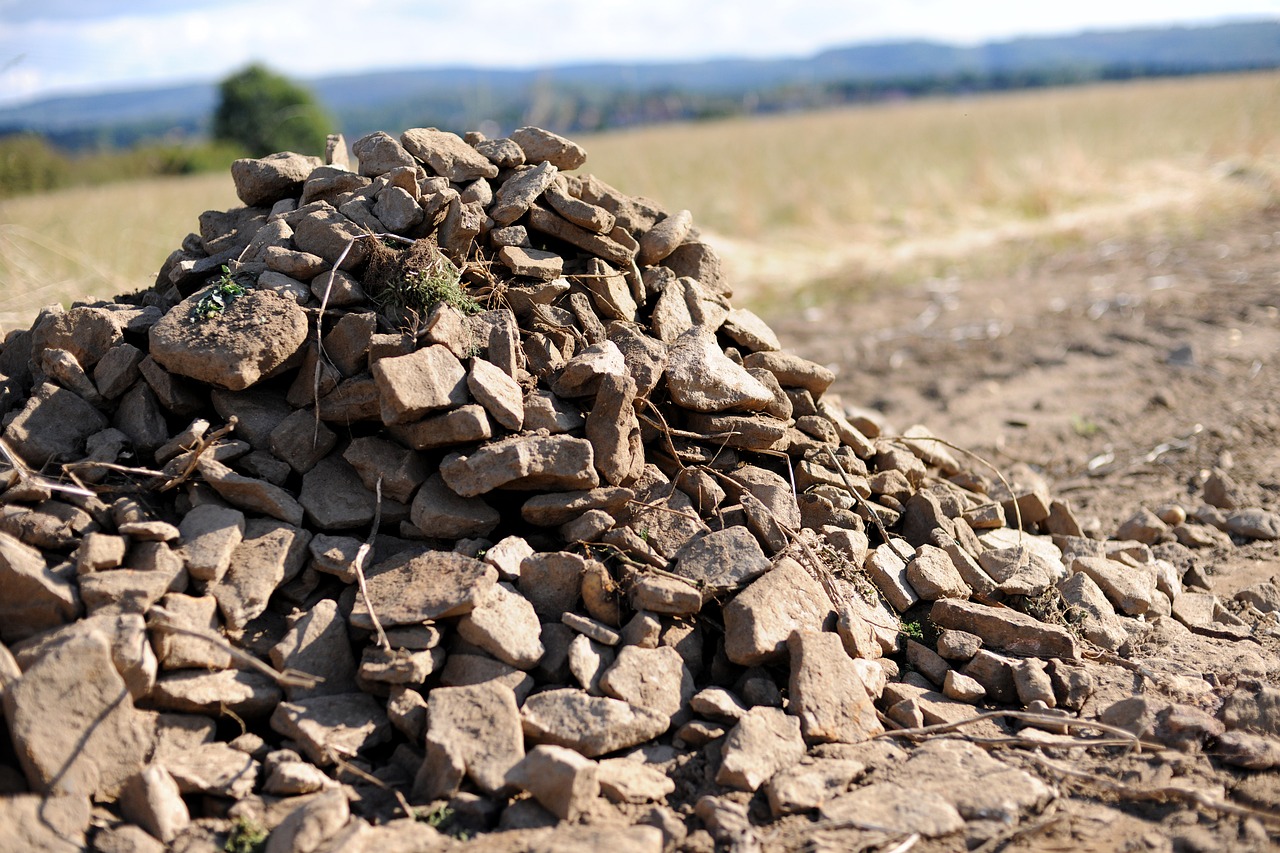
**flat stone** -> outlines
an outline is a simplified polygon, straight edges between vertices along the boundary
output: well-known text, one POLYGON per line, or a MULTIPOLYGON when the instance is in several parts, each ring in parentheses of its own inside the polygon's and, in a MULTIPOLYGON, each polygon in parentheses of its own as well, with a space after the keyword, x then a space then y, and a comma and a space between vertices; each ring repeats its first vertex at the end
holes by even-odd
POLYGON ((271 596, 279 586, 293 579, 302 569, 307 557, 310 534, 302 528, 266 519, 253 519, 246 524, 245 536, 233 551, 229 569, 219 581, 210 585, 208 592, 217 599, 226 624, 231 631, 240 631, 251 621, 266 611, 271 596))
POLYGON ((726 357, 712 333, 702 328, 693 328, 679 336, 671 346, 666 369, 667 385, 673 401, 679 406, 701 412, 717 412, 731 410, 759 411, 772 402, 773 394, 742 367, 726 357))
POLYGON ((637 745, 656 737, 666 730, 670 723, 669 718, 659 713, 608 697, 593 697, 580 690, 566 688, 550 690, 526 698, 522 711, 524 734, 536 743, 549 743, 567 747, 591 758, 637 745))
POLYGON ((1074 609, 1081 618, 1080 630, 1085 639, 1107 650, 1117 651, 1128 641, 1129 635, 1123 619, 1117 614, 1103 592, 1088 574, 1081 572, 1072 575, 1057 586, 1063 602, 1074 609))
POLYGON ((7 533, 0 532, 0 589, 5 593, 0 598, 0 640, 9 644, 60 626, 75 619, 81 612, 80 597, 73 579, 67 573, 51 571, 40 552, 7 533))
POLYGON ((1254 540, 1273 540, 1280 539, 1280 515, 1255 507, 1250 507, 1231 512, 1226 519, 1226 531, 1232 534, 1254 540))
POLYGON ((322 599, 293 621, 283 639, 270 650, 271 663, 280 671, 290 670, 319 679, 314 687, 289 684, 284 686, 285 695, 291 701, 312 696, 347 693, 356 691, 356 667, 348 637, 346 623, 339 612, 337 603, 331 599, 322 599))
POLYGON ((468 455, 451 455, 441 463, 440 471, 447 485, 460 496, 473 497, 500 488, 528 491, 568 491, 593 488, 599 484, 591 444, 584 439, 562 436, 521 435, 488 444, 468 455))
MULTIPOLYGON (((80 853, 88 848, 86 833, 90 825, 92 801, 84 795, 47 797, 35 794, 15 793, 0 798, 0 826, 3 830, 6 844, 12 851, 41 851, 45 853, 80 853)), ((150 853, 147 842, 153 843, 158 853, 163 853, 164 845, 139 828, 129 826, 139 836, 136 846, 129 849, 135 853, 150 853)), ((102 845, 106 833, 100 830, 94 835, 95 848, 106 853, 115 853, 102 845)))
POLYGON ((764 351, 748 354, 743 361, 743 365, 748 368, 759 367, 773 373, 783 387, 803 388, 817 398, 834 382, 835 374, 829 369, 795 355, 779 351, 764 351))
POLYGON ((95 631, 72 637, 51 648, 25 671, 22 677, 4 687, 2 698, 6 722, 17 758, 29 785, 38 793, 49 795, 70 795, 114 798, 128 779, 142 769, 154 746, 155 730, 145 715, 135 709, 126 684, 112 663, 110 640, 100 632, 95 631))
POLYGON ((796 763, 804 756, 806 747, 801 732, 801 721, 778 708, 756 707, 743 716, 725 738, 722 754, 722 762, 716 776, 716 784, 747 791, 755 791, 777 772, 796 763))
POLYGON ((562 820, 576 820, 580 814, 588 810, 600 792, 597 763, 570 749, 560 746, 543 744, 535 747, 516 765, 508 772, 508 780, 517 787, 530 793, 542 806, 562 820))
POLYGON ((699 612, 703 604, 703 592, 688 582, 666 576, 646 573, 637 578, 633 583, 629 592, 631 606, 636 610, 678 616, 689 616, 699 612))
POLYGON ((587 636, 599 643, 609 646, 617 646, 621 641, 621 637, 618 631, 599 621, 571 612, 565 612, 562 616, 562 623, 579 633, 587 636))
POLYGON ((559 622, 565 612, 573 610, 580 596, 583 576, 587 566, 586 561, 579 555, 568 552, 546 552, 533 554, 521 563, 519 586, 521 594, 530 601, 538 616, 548 621, 559 622))
POLYGON ((249 755, 222 742, 196 744, 176 754, 166 756, 164 760, 165 767, 183 794, 204 794, 238 800, 249 796, 255 788, 259 767, 258 762, 249 755))
POLYGON ((322 165, 320 158, 291 152, 279 152, 260 158, 246 158, 232 161, 231 172, 237 195, 247 207, 268 207, 278 200, 297 195, 301 190, 304 182, 314 169, 322 165))
MULTIPOLYGON (((892 544, 884 543, 869 554, 863 566, 864 570, 871 581, 894 609, 900 613, 904 612, 919 601, 919 596, 909 581, 906 571, 907 565, 892 544)), ((902 541, 898 540, 898 548, 909 550, 902 541)))
POLYGON ((509 135, 509 139, 518 145, 524 153, 526 163, 550 163, 558 169, 569 171, 578 168, 586 162, 586 152, 581 146, 562 136, 538 127, 526 126, 517 129, 509 135))
POLYGON ((467 378, 467 385, 472 397, 484 407, 496 422, 511 431, 519 431, 523 425, 524 417, 523 389, 512 377, 490 362, 480 358, 473 358, 467 378))
POLYGON ((420 487, 410 508, 410 518, 415 527, 426 537, 442 539, 477 538, 487 537, 497 526, 501 520, 500 513, 480 497, 461 497, 448 487, 439 473, 433 473, 420 487))
POLYGON ((108 424, 106 417, 78 395, 51 383, 46 382, 37 386, 26 403, 4 430, 5 439, 16 453, 31 467, 38 470, 51 463, 70 462, 80 459, 84 455, 85 443, 90 436, 106 428, 108 424))
POLYGON ((613 665, 600 677, 600 687, 605 694, 627 702, 634 706, 650 709, 673 721, 694 694, 694 680, 680 653, 670 645, 651 649, 626 646, 620 649, 613 665))
POLYGON ((984 645, 1014 654, 1048 658, 1076 659, 1079 655, 1075 640, 1065 628, 1043 623, 1028 615, 1008 608, 997 608, 956 599, 942 599, 933 604, 929 617, 937 627, 968 631, 982 638, 984 645))
POLYGON ((650 802, 661 802, 675 790, 675 782, 661 770, 631 758, 601 759, 597 764, 597 775, 601 794, 611 802, 636 804, 650 802))
POLYGON ((514 667, 527 670, 537 665, 545 651, 540 639, 541 627, 532 604, 508 584, 499 583, 492 585, 471 611, 463 616, 457 623, 457 632, 462 639, 514 667))
POLYGON ((244 718, 254 718, 269 715, 282 698, 282 691, 271 678, 255 671, 228 669, 211 672, 200 670, 180 670, 161 673, 148 700, 158 708, 192 714, 220 715, 224 708, 244 718))
POLYGON ((826 801, 845 792, 854 781, 863 775, 867 766, 859 760, 833 758, 829 759, 806 760, 775 773, 768 782, 766 790, 772 814, 776 817, 817 809, 826 801))
POLYGON ((305 510, 308 524, 321 530, 342 530, 367 527, 373 520, 376 509, 375 495, 365 488, 355 468, 340 456, 332 455, 321 460, 302 477, 302 485, 297 501, 305 510))
POLYGON ((794 630, 822 631, 828 621, 834 622, 834 612, 830 601, 822 587, 803 566, 789 558, 783 558, 767 573, 755 581, 724 607, 725 653, 731 661, 748 667, 784 659, 787 654, 787 641, 794 630))
POLYGON ((383 499, 407 504, 430 472, 426 461, 422 455, 406 448, 395 442, 374 436, 354 438, 343 452, 343 458, 352 465, 364 486, 370 493, 374 492, 380 479, 383 499))
POLYGON ((405 150, 431 168, 434 173, 456 183, 462 183, 479 178, 493 178, 498 176, 498 168, 456 134, 434 128, 412 128, 401 133, 400 141, 405 150))
POLYGON ((149 332, 150 354, 165 370, 235 392, 250 387, 283 366, 304 344, 308 330, 307 315, 297 304, 268 290, 253 290, 230 300, 219 313, 201 316, 199 307, 212 290, 207 288, 194 294, 169 311, 149 332))
POLYGON ((466 371, 447 346, 436 344, 416 351, 408 355, 380 359, 372 365, 371 372, 378 389, 383 423, 390 425, 411 423, 440 410, 458 407, 468 402, 467 392, 466 371))
POLYGON ((490 682, 501 684, 513 690, 518 705, 522 703, 534 686, 534 680, 531 675, 487 656, 456 652, 449 655, 440 675, 441 686, 459 687, 490 682))
POLYGON ((525 214, 537 199, 554 180, 558 171, 554 165, 545 162, 517 170, 497 188, 493 205, 489 209, 489 215, 498 225, 509 225, 525 214))
POLYGON ((527 522, 542 527, 557 527, 572 521, 586 512, 593 510, 603 510, 616 517, 626 504, 635 497, 635 492, 627 487, 605 486, 588 490, 568 491, 536 495, 526 500, 521 509, 521 517, 527 522))
POLYGON ((515 275, 546 281, 550 281, 559 278, 563 272, 563 258, 557 253, 530 248, 514 246, 502 246, 498 252, 497 259, 515 275))
POLYGON ((808 743, 823 742, 857 743, 868 739, 884 730, 877 717, 871 696, 864 685, 859 671, 843 647, 840 637, 837 633, 795 630, 788 640, 790 655, 789 712, 799 717, 804 738, 808 743))
POLYGON ((600 685, 600 679, 603 674, 614 662, 616 655, 612 648, 591 639, 584 635, 577 635, 570 643, 568 649, 568 666, 570 672, 582 689, 592 696, 604 695, 600 685))
POLYGON ((497 568, 501 580, 510 581, 517 581, 520 576, 521 565, 524 559, 533 555, 534 551, 525 538, 518 536, 507 536, 502 539, 486 550, 482 560, 497 568))
POLYGON ((323 423, 317 421, 313 412, 306 409, 298 409, 282 421, 270 434, 269 447, 271 453, 288 464, 296 473, 307 473, 332 450, 337 440, 336 434, 323 423))
POLYGON ((957 569, 950 555, 942 549, 929 545, 922 545, 916 549, 915 557, 906 565, 906 579, 922 600, 933 601, 943 598, 968 598, 973 593, 957 569))
POLYGON ((244 476, 235 472, 229 467, 207 456, 202 456, 198 463, 199 470, 207 483, 226 501, 242 510, 267 515, 293 525, 301 525, 304 515, 303 506, 286 490, 267 481, 244 476))
POLYGON ((429 713, 426 740, 426 756, 414 785, 414 796, 429 799, 452 795, 464 775, 488 795, 509 791, 508 774, 525 756, 521 719, 515 696, 510 687, 491 681, 468 686, 434 688, 428 696, 429 713))
POLYGON ((1156 592, 1156 568, 1150 565, 1132 566, 1106 558, 1083 557, 1075 559, 1071 571, 1084 573, 1092 579, 1115 606, 1128 615, 1140 615, 1150 608, 1156 592))
POLYGON ((358 686, 367 689, 369 684, 376 683, 388 685, 414 685, 423 684, 429 676, 443 665, 446 656, 444 648, 438 646, 425 650, 413 650, 402 648, 385 649, 379 646, 367 646, 363 650, 357 680, 358 686))
POLYGON ((349 760, 363 750, 391 739, 391 727, 381 704, 373 697, 363 693, 349 693, 327 696, 315 696, 279 704, 271 716, 271 726, 274 731, 297 742, 309 759, 320 766, 331 766, 340 758, 349 760))
MULTIPOLYGON (((373 610, 384 627, 418 624, 425 621, 458 616, 470 611, 496 581, 498 572, 491 566, 460 554, 422 549, 411 549, 392 556, 367 571, 367 589, 373 610)), ((352 626, 368 630, 373 628, 372 620, 362 601, 358 600, 350 616, 352 626)))
POLYGON ((165 630, 165 626, 172 623, 178 627, 212 636, 218 637, 217 601, 211 596, 193 596, 177 593, 168 593, 159 602, 167 617, 152 628, 151 642, 160 666, 168 670, 189 668, 226 669, 232 665, 232 658, 225 649, 205 639, 174 631, 165 630))
POLYGON ((719 590, 732 589, 755 580, 771 568, 771 563, 764 554, 757 539, 744 527, 734 526, 711 532, 691 540, 676 553, 672 570, 703 590, 706 597, 719 590))
POLYGON ((975 704, 986 697, 986 689, 976 679, 955 670, 947 669, 942 686, 943 695, 956 701, 975 704))
POLYGON ((917 792, 913 786, 907 787, 891 782, 882 782, 863 786, 827 801, 819 808, 823 819, 834 821, 850 821, 857 825, 895 834, 918 834, 928 839, 952 834, 964 828, 965 822, 957 810, 939 794, 932 792, 917 792))
POLYGON ((467 404, 445 413, 407 424, 394 425, 388 428, 392 436, 415 450, 429 450, 481 441, 492 437, 493 429, 486 410, 478 404, 467 404))

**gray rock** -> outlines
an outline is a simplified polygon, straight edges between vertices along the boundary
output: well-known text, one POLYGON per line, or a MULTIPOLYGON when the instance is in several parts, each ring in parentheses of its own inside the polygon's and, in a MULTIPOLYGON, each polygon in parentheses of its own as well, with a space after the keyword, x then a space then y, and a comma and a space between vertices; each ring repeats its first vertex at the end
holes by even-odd
POLYGON ((760 411, 772 401, 772 392, 724 354, 712 333, 700 328, 693 328, 679 336, 671 346, 666 371, 667 383, 672 399, 677 405, 700 412, 716 412, 730 410, 760 411))
POLYGON ((330 599, 322 599, 294 620, 284 638, 270 650, 271 663, 280 671, 289 670, 318 678, 316 686, 284 685, 285 695, 290 701, 312 696, 350 693, 356 690, 356 667, 348 637, 346 623, 339 612, 337 603, 330 599))
POLYGON ((377 384, 383 422, 389 425, 410 423, 438 410, 458 407, 468 402, 467 393, 466 370, 446 346, 436 344, 403 356, 379 359, 370 370, 377 384))
POLYGON ((0 640, 9 644, 60 626, 75 619, 81 612, 81 602, 76 586, 65 572, 56 572, 48 569, 40 552, 7 533, 0 532, 0 588, 5 592, 0 599, 0 640))
POLYGON ((590 441, 566 436, 521 435, 491 443, 466 456, 451 455, 442 462, 440 471, 445 481, 454 492, 464 497, 472 497, 500 488, 528 491, 536 490, 565 491, 594 488, 599 482, 590 441))
POLYGON ((756 707, 741 718, 725 739, 722 754, 722 763, 716 775, 716 784, 747 791, 755 791, 777 772, 798 762, 805 754, 805 744, 801 732, 801 721, 778 708, 756 707))
POLYGON ((792 633, 788 641, 790 656, 789 712, 799 717, 806 742, 832 742, 855 743, 864 741, 883 731, 869 692, 864 685, 859 671, 844 649, 839 634, 798 629, 792 633))
MULTIPOLYGON (((498 572, 491 566, 460 554, 422 549, 409 549, 393 556, 367 571, 367 589, 372 609, 384 627, 417 624, 429 620, 458 616, 470 611, 496 581, 498 572)), ((373 621, 363 603, 358 601, 349 618, 352 625, 367 630, 373 628, 373 621)))
POLYGON ((216 598, 228 628, 233 631, 240 631, 251 621, 265 612, 271 596, 279 586, 291 580, 301 571, 306 559, 310 534, 302 528, 265 519, 254 519, 247 523, 245 536, 233 551, 230 567, 221 580, 211 584, 208 591, 216 598))
POLYGON ((257 159, 238 159, 231 164, 231 172, 237 195, 247 207, 258 207, 269 206, 279 200, 297 196, 302 189, 303 183, 313 170, 323 164, 320 158, 288 152, 279 152, 257 159))
POLYGON ((1113 604, 1128 615, 1139 615, 1148 611, 1156 594, 1156 571, 1153 565, 1130 566, 1105 558, 1076 558, 1072 564, 1072 571, 1086 574, 1095 582, 1113 604))
POLYGON ((725 653, 731 661, 748 667, 782 659, 787 655, 787 642, 793 631, 823 631, 830 621, 834 625, 834 612, 830 601, 822 587, 803 566, 788 557, 776 562, 775 567, 749 586, 724 607, 725 653))
POLYGON ((421 454, 407 449, 395 442, 374 436, 354 438, 343 453, 343 458, 353 466, 365 487, 371 493, 375 492, 379 479, 384 499, 407 504, 430 473, 427 463, 421 454))
POLYGON ((587 154, 583 148, 565 137, 537 127, 527 126, 516 129, 509 135, 509 139, 518 145, 524 153, 526 163, 538 163, 547 162, 559 169, 569 171, 577 168, 585 163, 587 154))
POLYGON ((421 485, 410 508, 410 517, 415 527, 427 537, 445 539, 486 537, 496 528, 501 519, 499 512, 479 497, 460 497, 447 486, 439 473, 434 473, 421 485))
POLYGON ((525 755, 519 710, 511 687, 493 681, 463 687, 437 687, 428 696, 429 719, 426 737, 426 755, 414 785, 414 796, 429 799, 452 795, 464 774, 484 792, 491 795, 510 790, 507 774, 525 755))
POLYGON ((457 630, 460 637, 504 662, 519 669, 527 670, 537 665, 545 651, 540 639, 540 622, 532 604, 507 584, 498 583, 491 586, 471 611, 463 616, 457 623, 457 630))
MULTIPOLYGON (((302 485, 298 495, 298 502, 305 511, 307 520, 312 527, 322 530, 342 530, 367 527, 373 520, 375 513, 375 495, 365 488, 355 468, 340 456, 332 455, 321 460, 302 477, 302 485)), ((383 510, 387 511, 385 500, 383 510)))
POLYGON ((515 786, 530 793, 542 806, 562 820, 576 820, 578 816, 587 811, 600 792, 597 763, 568 748, 544 744, 535 747, 509 771, 507 778, 515 786))
POLYGON ((600 688, 606 694, 635 706, 649 709, 664 715, 673 722, 687 704, 694 693, 694 679, 679 652, 669 645, 651 649, 626 646, 620 649, 614 662, 600 678, 600 688))
POLYGON ((468 404, 448 412, 411 423, 391 426, 388 431, 401 442, 416 450, 428 450, 476 442, 492 437, 492 427, 485 409, 477 404, 468 404))
POLYGON ((861 787, 827 801, 819 808, 823 819, 835 821, 852 821, 856 825, 894 834, 918 834, 928 839, 952 834, 964 828, 964 820, 954 806, 939 794, 918 792, 914 785, 907 787, 892 782, 880 782, 861 787))
POLYGON ((499 168, 455 134, 433 128, 412 128, 401 134, 400 140, 405 150, 428 166, 438 175, 456 183, 461 183, 480 178, 495 178, 499 168))
POLYGON ((267 515, 293 525, 301 525, 304 515, 303 506, 286 490, 269 482, 238 474, 229 467, 204 454, 199 460, 198 467, 206 482, 226 501, 243 510, 267 515))
POLYGON ((248 388, 286 364, 305 342, 308 326, 306 314, 297 304, 266 290, 253 290, 229 301, 220 312, 209 315, 201 314, 200 305, 210 291, 206 289, 197 292, 169 311, 150 331, 150 355, 167 371, 233 391, 248 388))
POLYGON ((691 540, 676 553, 673 571, 705 591, 703 595, 710 595, 719 590, 732 589, 755 580, 771 568, 771 564, 762 551, 758 542, 744 527, 734 526, 711 532, 691 540))
POLYGON ((272 714, 270 722, 273 730, 296 741, 308 758, 319 766, 331 766, 340 758, 349 760, 363 750, 391 739, 391 727, 381 704, 372 696, 360 692, 326 696, 317 696, 280 703, 272 714))
POLYGON ((39 469, 51 463, 76 461, 84 455, 85 443, 90 436, 106 428, 108 424, 106 417, 82 398, 72 392, 46 382, 36 388, 24 407, 9 423, 4 431, 5 439, 16 453, 32 468, 39 469))
POLYGON ((1014 654, 1048 658, 1076 659, 1079 655, 1075 640, 1065 628, 1040 622, 1033 617, 1011 609, 999 609, 956 599, 943 599, 934 603, 930 611, 930 619, 939 627, 966 631, 982 638, 984 645, 1014 654))
POLYGON ((416 165, 412 156, 395 138, 384 132, 378 131, 360 138, 352 144, 352 153, 359 159, 359 174, 368 177, 376 177, 398 168, 407 167, 411 168, 416 165))
POLYGON ((524 734, 536 743, 549 743, 567 747, 591 758, 637 745, 656 737, 668 728, 670 719, 659 713, 608 697, 592 697, 582 691, 568 688, 547 691, 530 696, 522 708, 524 734))
POLYGON ((135 709, 126 684, 112 663, 110 642, 102 633, 95 631, 71 637, 53 647, 25 671, 20 679, 5 686, 2 697, 5 717, 14 749, 27 781, 35 792, 48 795, 71 795, 115 798, 126 781, 143 767, 154 746, 155 729, 146 716, 135 709))
POLYGON ((181 670, 161 673, 148 700, 158 708, 186 713, 218 716, 225 708, 244 718, 254 718, 269 715, 282 698, 282 691, 271 678, 255 671, 228 669, 212 672, 201 670, 181 670))

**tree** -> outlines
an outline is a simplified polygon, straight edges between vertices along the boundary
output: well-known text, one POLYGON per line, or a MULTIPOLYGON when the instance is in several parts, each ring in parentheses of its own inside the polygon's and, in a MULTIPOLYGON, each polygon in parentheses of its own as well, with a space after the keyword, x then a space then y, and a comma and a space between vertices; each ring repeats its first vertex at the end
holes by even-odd
POLYGON ((334 128, 334 121, 319 104, 311 92, 259 64, 254 64, 222 81, 219 88, 219 101, 213 117, 213 135, 215 139, 233 142, 243 146, 253 158, 284 151, 308 154, 323 153, 327 136, 334 128))

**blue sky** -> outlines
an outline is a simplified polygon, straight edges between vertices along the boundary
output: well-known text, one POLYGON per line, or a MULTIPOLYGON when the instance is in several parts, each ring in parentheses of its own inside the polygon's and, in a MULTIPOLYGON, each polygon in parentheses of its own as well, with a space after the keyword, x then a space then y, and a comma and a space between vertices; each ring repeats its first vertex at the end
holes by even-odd
POLYGON ((262 61, 278 71, 300 78, 382 69, 447 65, 522 67, 597 60, 656 61, 734 56, 800 56, 833 46, 890 39, 923 38, 966 44, 1015 36, 1157 24, 1198 23, 1256 16, 1280 17, 1280 0, 1075 0, 1066 3, 1031 0, 632 0, 289 0, 0 0, 0 103, 16 103, 54 94, 148 87, 218 79, 252 61, 262 61))

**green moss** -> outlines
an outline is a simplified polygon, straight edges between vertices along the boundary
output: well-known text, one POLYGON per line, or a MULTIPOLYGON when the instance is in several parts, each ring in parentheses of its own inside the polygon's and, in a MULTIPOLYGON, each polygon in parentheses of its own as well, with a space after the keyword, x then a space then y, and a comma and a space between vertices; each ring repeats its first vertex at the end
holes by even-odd
POLYGON ((250 818, 242 817, 236 817, 234 822, 232 831, 222 849, 228 853, 261 853, 265 848, 269 832, 261 823, 250 818))

